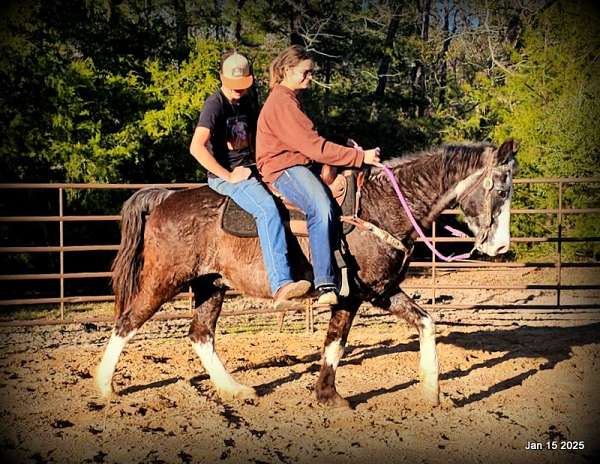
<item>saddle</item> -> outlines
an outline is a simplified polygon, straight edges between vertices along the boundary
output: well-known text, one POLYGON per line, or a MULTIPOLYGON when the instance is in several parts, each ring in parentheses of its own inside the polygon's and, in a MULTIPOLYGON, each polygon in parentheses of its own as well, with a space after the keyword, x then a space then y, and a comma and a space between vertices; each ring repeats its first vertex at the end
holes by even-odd
MULTIPOLYGON (((356 170, 346 169, 337 174, 335 167, 324 165, 321 174, 321 178, 331 191, 332 196, 341 210, 341 216, 353 216, 357 210, 358 205, 357 193, 358 189, 357 185, 360 180, 356 180, 361 174, 356 170)), ((221 209, 220 225, 223 230, 228 233, 240 237, 257 237, 258 233, 255 220, 252 215, 241 208, 228 197, 221 209)), ((276 198, 284 223, 294 236, 308 237, 306 218, 303 212, 284 198, 279 192, 271 188, 276 198)), ((342 229, 344 235, 350 232, 356 225, 344 222, 342 229)))

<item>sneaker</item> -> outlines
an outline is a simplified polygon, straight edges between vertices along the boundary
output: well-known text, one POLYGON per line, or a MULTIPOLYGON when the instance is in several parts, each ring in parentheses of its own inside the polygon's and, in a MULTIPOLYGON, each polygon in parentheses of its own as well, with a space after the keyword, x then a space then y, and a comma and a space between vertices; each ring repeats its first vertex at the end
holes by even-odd
POLYGON ((302 280, 285 284, 277 290, 273 297, 274 301, 274 309, 281 309, 292 306, 292 302, 290 300, 294 298, 298 298, 305 295, 310 290, 311 284, 309 281, 302 280))
POLYGON ((317 305, 334 305, 338 304, 338 292, 337 287, 330 285, 322 286, 317 289, 319 296, 317 301, 317 305))

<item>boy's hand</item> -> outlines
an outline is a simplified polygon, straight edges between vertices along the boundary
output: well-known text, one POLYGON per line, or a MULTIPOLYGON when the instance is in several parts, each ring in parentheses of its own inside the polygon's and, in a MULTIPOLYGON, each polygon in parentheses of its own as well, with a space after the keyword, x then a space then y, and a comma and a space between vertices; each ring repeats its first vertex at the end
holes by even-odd
POLYGON ((249 178, 252 173, 251 169, 243 166, 239 166, 234 168, 229 177, 228 181, 232 183, 237 183, 245 180, 249 178))

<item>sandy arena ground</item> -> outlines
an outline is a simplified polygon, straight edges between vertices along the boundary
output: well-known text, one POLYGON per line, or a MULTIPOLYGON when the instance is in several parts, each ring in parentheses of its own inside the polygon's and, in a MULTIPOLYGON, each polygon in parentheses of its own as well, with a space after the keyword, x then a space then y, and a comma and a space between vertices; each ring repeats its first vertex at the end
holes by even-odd
MULTIPOLYGON (((600 453, 600 310, 541 311, 449 310, 442 305, 431 312, 437 322, 442 396, 441 406, 432 409, 422 401, 418 377, 418 340, 415 332, 403 322, 373 309, 363 308, 351 331, 346 352, 338 371, 337 390, 351 401, 354 410, 331 411, 316 404, 313 388, 318 376, 320 356, 328 314, 317 313, 315 333, 305 333, 302 313, 288 315, 283 332, 278 331, 275 316, 235 316, 220 320, 217 348, 224 362, 238 380, 257 388, 259 399, 252 402, 221 402, 215 393, 187 339, 189 320, 149 321, 125 350, 115 375, 116 398, 107 404, 99 399, 91 376, 110 334, 110 323, 0 328, 0 446, 3 463, 39 462, 87 462, 91 463, 310 462, 342 463, 346 462, 501 463, 589 462, 600 453), (527 450, 528 443, 541 443, 543 450, 527 450), (552 442, 560 449, 544 449, 552 442)), ((506 291, 496 295, 495 302, 529 301, 538 303, 556 298, 549 293, 533 292, 534 298, 506 291)), ((490 299, 484 292, 452 292, 452 303, 490 299)), ((233 299, 225 309, 243 308, 256 303, 233 299)), ((514 273, 497 279, 514 279, 514 273)))

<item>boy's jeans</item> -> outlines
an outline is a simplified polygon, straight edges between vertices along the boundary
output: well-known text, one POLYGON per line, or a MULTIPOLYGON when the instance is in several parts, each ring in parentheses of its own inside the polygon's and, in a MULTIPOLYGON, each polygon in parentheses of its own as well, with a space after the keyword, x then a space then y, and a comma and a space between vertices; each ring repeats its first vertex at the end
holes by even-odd
POLYGON ((293 281, 288 261, 287 246, 285 231, 281 216, 272 194, 266 188, 258 179, 253 176, 236 184, 217 177, 209 177, 208 184, 211 188, 221 194, 231 198, 243 209, 253 215, 256 221, 265 266, 271 288, 272 294, 285 284, 293 281))

